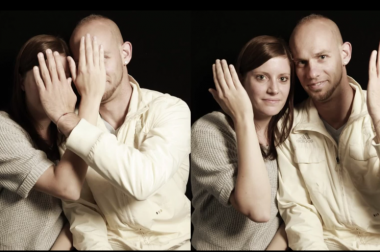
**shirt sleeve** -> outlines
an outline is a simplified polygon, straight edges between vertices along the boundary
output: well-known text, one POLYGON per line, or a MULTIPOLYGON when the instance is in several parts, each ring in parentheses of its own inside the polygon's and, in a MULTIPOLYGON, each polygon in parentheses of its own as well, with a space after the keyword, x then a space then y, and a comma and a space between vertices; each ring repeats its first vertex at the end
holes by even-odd
POLYGON ((32 143, 26 132, 22 130, 20 126, 3 117, 0 117, 0 188, 2 187, 19 195, 24 198, 26 198, 40 177, 50 166, 54 165, 54 163, 48 159, 44 152, 33 147, 32 143))
POLYGON ((279 188, 277 197, 278 199, 278 207, 281 215, 285 223, 285 229, 288 237, 289 247, 293 250, 328 250, 328 248, 324 241, 323 235, 322 220, 316 208, 312 203, 304 181, 300 172, 293 160, 294 154, 289 145, 289 140, 287 140, 281 147, 277 148, 279 171, 279 188))
POLYGON ((233 134, 228 128, 226 122, 212 114, 209 114, 195 122, 192 128, 191 142, 192 146, 191 165, 192 180, 196 180, 196 183, 218 200, 223 206, 230 207, 230 196, 235 186, 238 162, 237 158, 236 139, 233 134))
POLYGON ((190 111, 186 103, 179 99, 175 98, 175 102, 171 101, 167 102, 162 101, 151 106, 151 110, 147 112, 150 119, 150 127, 138 149, 128 145, 119 143, 114 135, 103 131, 83 119, 79 123, 72 131, 66 143, 68 148, 79 156, 97 172, 115 186, 139 200, 144 200, 153 194, 175 174, 184 160, 189 157, 190 151, 190 111))

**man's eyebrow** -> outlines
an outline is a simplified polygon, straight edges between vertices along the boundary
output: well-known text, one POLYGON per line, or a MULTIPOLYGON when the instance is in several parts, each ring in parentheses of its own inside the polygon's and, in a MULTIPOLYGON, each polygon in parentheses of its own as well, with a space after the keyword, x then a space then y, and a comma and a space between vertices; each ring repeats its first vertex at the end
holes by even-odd
POLYGON ((318 56, 328 54, 330 54, 330 51, 326 50, 323 50, 319 52, 314 54, 314 56, 318 56))
MULTIPOLYGON (((319 52, 313 54, 314 57, 317 57, 321 55, 330 54, 330 51, 326 50, 323 50, 319 52)), ((307 60, 302 58, 292 57, 292 60, 295 61, 307 61, 307 60)))

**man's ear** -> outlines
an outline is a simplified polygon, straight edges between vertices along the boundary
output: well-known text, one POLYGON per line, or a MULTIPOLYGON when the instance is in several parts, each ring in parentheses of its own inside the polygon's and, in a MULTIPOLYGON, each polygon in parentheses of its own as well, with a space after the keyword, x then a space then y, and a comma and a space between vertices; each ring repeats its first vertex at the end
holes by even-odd
POLYGON ((122 55, 123 65, 126 66, 130 61, 132 57, 132 44, 130 42, 126 41, 127 42, 124 42, 121 49, 122 49, 122 55))
POLYGON ((352 53, 352 47, 350 43, 348 42, 346 42, 342 44, 341 52, 342 58, 342 62, 345 67, 350 61, 352 53))

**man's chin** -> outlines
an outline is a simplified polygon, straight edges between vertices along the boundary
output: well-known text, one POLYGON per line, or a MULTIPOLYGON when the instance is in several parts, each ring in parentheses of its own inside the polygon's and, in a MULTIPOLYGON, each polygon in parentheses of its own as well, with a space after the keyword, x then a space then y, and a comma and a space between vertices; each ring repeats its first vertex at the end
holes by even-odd
POLYGON ((329 93, 320 91, 318 92, 313 92, 309 93, 309 97, 314 101, 319 102, 325 102, 329 100, 330 100, 332 93, 329 93))

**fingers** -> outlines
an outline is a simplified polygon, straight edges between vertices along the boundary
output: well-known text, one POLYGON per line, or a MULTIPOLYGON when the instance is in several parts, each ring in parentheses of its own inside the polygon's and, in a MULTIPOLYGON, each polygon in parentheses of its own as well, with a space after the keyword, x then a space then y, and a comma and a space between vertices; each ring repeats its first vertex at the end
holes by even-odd
POLYGON ((241 87, 241 84, 237 73, 233 65, 231 64, 230 63, 229 67, 232 79, 232 81, 234 84, 235 88, 239 87, 240 85, 241 87))
POLYGON ((46 62, 43 53, 39 52, 37 56, 38 57, 39 67, 41 74, 42 78, 45 88, 49 88, 51 85, 51 79, 49 71, 46 65, 46 62))
POLYGON ((70 77, 68 79, 67 77, 67 82, 71 87, 72 79, 71 77, 70 77))
POLYGON ((215 101, 217 102, 220 107, 222 107, 221 99, 220 99, 218 95, 218 91, 214 89, 210 88, 208 91, 211 93, 215 101))
POLYGON ((222 92, 217 76, 216 70, 216 66, 214 63, 212 66, 213 73, 213 77, 216 89, 217 92, 220 93, 222 92))
POLYGON ((79 57, 78 68, 81 69, 85 67, 86 65, 86 61, 85 44, 85 39, 83 35, 80 42, 79 55, 79 57))
POLYGON ((228 87, 229 88, 235 87, 231 77, 231 73, 230 73, 228 65, 226 61, 227 60, 222 60, 221 63, 224 75, 224 79, 226 84, 228 87))
POLYGON ((380 41, 379 43, 379 47, 377 53, 377 74, 379 77, 380 73, 380 54, 378 53, 380 49, 380 41))
POLYGON ((36 84, 39 91, 40 92, 46 89, 43 81, 40 75, 39 67, 35 66, 33 68, 33 73, 36 84))
POLYGON ((68 56, 67 59, 69 67, 70 72, 72 77, 72 79, 75 83, 76 79, 76 66, 75 61, 71 58, 73 57, 68 56))
POLYGON ((100 63, 99 60, 99 48, 96 36, 94 36, 93 39, 93 61, 94 59, 93 64, 97 67, 98 67, 100 63))
POLYGON ((94 64, 93 55, 93 51, 91 38, 90 34, 87 34, 85 40, 85 48, 86 58, 87 66, 93 66, 94 64))
POLYGON ((102 44, 100 45, 99 54, 99 58, 100 64, 99 62, 100 70, 103 71, 105 70, 104 59, 104 50, 102 44))
POLYGON ((48 65, 48 67, 50 75, 52 82, 55 82, 59 80, 57 70, 56 61, 54 55, 53 57, 53 53, 50 48, 46 50, 46 54, 48 65))
POLYGON ((216 72, 216 77, 219 83, 220 89, 222 92, 224 94, 228 88, 228 85, 226 84, 225 77, 223 70, 222 65, 220 61, 221 60, 217 60, 215 64, 216 72))
POLYGON ((373 51, 372 52, 370 57, 369 66, 369 80, 371 80, 377 78, 378 73, 376 65, 376 61, 377 51, 375 50, 373 51))
POLYGON ((58 74, 59 81, 60 80, 66 80, 66 75, 64 69, 64 68, 61 62, 60 55, 56 50, 53 54, 54 56, 56 67, 58 74))

